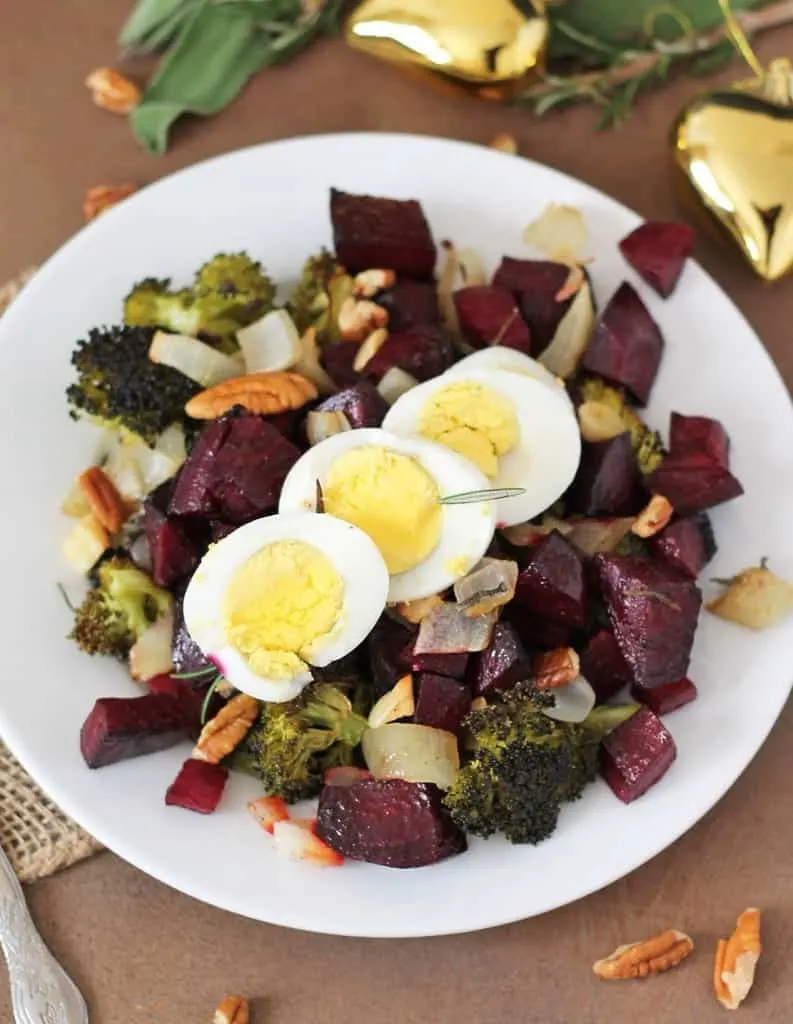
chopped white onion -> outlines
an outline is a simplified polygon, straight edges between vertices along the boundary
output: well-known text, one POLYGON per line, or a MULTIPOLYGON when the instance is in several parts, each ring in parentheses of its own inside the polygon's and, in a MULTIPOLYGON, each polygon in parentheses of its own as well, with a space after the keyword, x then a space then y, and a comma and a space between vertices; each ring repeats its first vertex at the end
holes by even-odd
POLYGON ((394 609, 399 617, 412 624, 417 625, 428 615, 435 609, 439 607, 444 603, 442 598, 438 593, 424 598, 398 603, 394 609))
POLYGON ((320 394, 329 395, 337 391, 337 387, 321 365, 319 359, 315 327, 309 327, 300 339, 301 347, 301 355, 293 367, 293 371, 298 373, 315 383, 320 394))
POLYGON ((589 283, 585 280, 577 292, 570 306, 558 326, 552 341, 539 357, 538 361, 552 373, 561 378, 566 379, 574 373, 591 337, 595 319, 593 299, 589 283))
POLYGON ((90 514, 91 508, 84 491, 76 479, 72 484, 62 500, 60 508, 65 515, 71 518, 79 519, 90 514))
POLYGON ((498 614, 494 612, 469 618, 457 604, 445 603, 435 609, 422 619, 414 649, 415 654, 439 654, 468 653, 482 651, 489 645, 498 614))
POLYGON ((96 520, 93 515, 89 514, 76 521, 74 525, 62 543, 61 552, 67 563, 79 573, 87 574, 109 546, 109 538, 106 531, 96 520))
POLYGON ((371 360, 388 338, 388 331, 384 328, 377 328, 369 334, 367 338, 362 342, 357 352, 353 361, 353 369, 357 372, 361 372, 371 360))
POLYGON ((612 552, 626 535, 630 532, 635 521, 635 517, 616 517, 603 519, 587 518, 572 522, 572 527, 567 534, 567 538, 582 552, 587 555, 612 552))
POLYGON ((399 367, 392 367, 386 372, 377 386, 378 391, 386 402, 391 406, 399 398, 418 384, 417 379, 399 367))
POLYGON ((185 432, 181 423, 173 423, 160 434, 155 445, 155 451, 160 452, 179 467, 187 458, 185 432))
POLYGON ((209 345, 190 336, 171 334, 159 330, 154 336, 149 352, 149 357, 152 362, 173 368, 203 387, 208 388, 244 373, 244 365, 240 358, 220 352, 209 345))
POLYGON ((413 679, 411 674, 407 674, 399 679, 392 689, 382 696, 373 706, 368 717, 368 723, 371 728, 375 729, 402 718, 410 717, 415 710, 413 679))
POLYGON ((588 716, 595 704, 596 698, 595 691, 586 679, 582 675, 578 677, 565 686, 546 691, 552 694, 554 701, 553 707, 543 709, 546 715, 555 720, 568 723, 580 723, 588 716))
POLYGON ((241 348, 247 373, 272 372, 290 369, 299 361, 302 352, 300 335, 290 314, 284 309, 270 311, 254 323, 239 330, 236 335, 241 348))
POLYGON ((346 415, 341 411, 319 411, 313 410, 308 413, 306 423, 306 433, 309 442, 312 446, 336 434, 351 430, 351 425, 346 415))
POLYGON ((484 615, 509 602, 514 596, 519 570, 516 562, 502 559, 490 558, 483 558, 473 571, 454 584, 454 594, 458 604, 468 617, 484 615))
POLYGON ((589 236, 588 226, 581 210, 572 206, 549 203, 540 215, 524 229, 523 238, 524 242, 536 249, 551 260, 563 262, 577 262, 586 258, 589 236))
POLYGON ((362 745, 365 761, 373 776, 380 779, 395 778, 411 782, 433 783, 442 789, 449 789, 453 784, 459 770, 459 756, 457 738, 451 733, 427 726, 408 723, 392 723, 364 732, 362 745))
POLYGON ((130 674, 136 681, 145 681, 159 674, 169 673, 173 669, 172 654, 172 644, 174 625, 174 614, 170 612, 161 616, 140 636, 131 649, 129 655, 130 674))
POLYGON ((568 521, 560 520, 547 516, 540 525, 529 522, 501 528, 499 532, 507 542, 516 547, 531 547, 538 543, 555 529, 564 535, 569 534, 573 527, 568 521))

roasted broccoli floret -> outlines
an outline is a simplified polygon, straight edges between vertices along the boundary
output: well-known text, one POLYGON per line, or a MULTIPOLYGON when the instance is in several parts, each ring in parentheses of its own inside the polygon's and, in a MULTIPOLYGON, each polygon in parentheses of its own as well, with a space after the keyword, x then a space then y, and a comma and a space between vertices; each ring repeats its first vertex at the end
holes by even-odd
POLYGON ((287 302, 287 308, 301 335, 311 326, 316 329, 320 345, 339 340, 338 314, 343 302, 352 295, 353 280, 333 254, 324 249, 320 253, 309 258, 304 265, 300 281, 287 302))
POLYGON ((145 279, 134 286, 124 302, 124 320, 128 325, 158 327, 176 333, 193 336, 202 335, 223 340, 230 340, 239 328, 253 322, 272 309, 276 287, 259 265, 244 253, 230 255, 219 254, 198 270, 192 288, 172 290, 170 279, 145 279))
POLYGON ((618 413, 623 423, 625 430, 630 431, 632 443, 640 470, 645 474, 652 472, 660 463, 665 453, 659 434, 648 427, 634 409, 627 404, 621 391, 597 377, 589 377, 581 384, 581 400, 602 403, 618 413))
POLYGON ((575 725, 554 721, 543 712, 553 699, 528 684, 520 684, 498 703, 470 712, 466 719, 468 760, 462 766, 454 784, 445 797, 446 805, 457 824, 470 833, 486 836, 499 832, 515 843, 538 843, 553 834, 563 802, 577 798, 596 774, 599 740, 635 711, 636 706, 596 708, 582 724, 575 725))
POLYGON ((90 654, 103 654, 125 659, 135 642, 158 617, 172 610, 173 600, 169 592, 155 585, 150 576, 135 565, 127 555, 118 553, 103 560, 94 573, 93 586, 75 613, 75 619, 70 638, 74 639, 80 648, 90 654))
POLYGON ((124 428, 138 435, 148 443, 153 443, 161 431, 176 421, 184 421, 184 406, 201 388, 175 369, 150 362, 148 354, 154 331, 148 328, 115 326, 90 331, 88 337, 78 342, 71 361, 78 374, 77 382, 69 386, 66 393, 72 417, 88 416, 108 428, 124 428))
POLYGON ((279 796, 289 803, 315 796, 322 787, 324 773, 329 767, 354 763, 355 752, 367 727, 367 720, 355 707, 343 690, 329 683, 318 683, 310 687, 297 699, 289 702, 263 704, 259 717, 243 743, 231 758, 233 766, 254 775, 263 781, 267 794, 279 796))

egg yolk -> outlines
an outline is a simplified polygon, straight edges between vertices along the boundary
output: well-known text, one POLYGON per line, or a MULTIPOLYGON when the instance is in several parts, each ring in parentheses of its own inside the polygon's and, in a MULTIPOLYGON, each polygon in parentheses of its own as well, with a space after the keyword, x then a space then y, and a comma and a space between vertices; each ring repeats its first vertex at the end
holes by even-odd
POLYGON ((252 671, 260 676, 276 680, 290 680, 306 669, 305 661, 332 633, 339 622, 343 609, 344 583, 329 558, 311 545, 300 541, 284 540, 264 546, 249 558, 233 575, 224 595, 222 611, 225 634, 230 644, 246 658, 252 671))
POLYGON ((498 458, 515 447, 519 440, 519 427, 515 412, 510 402, 493 389, 474 381, 460 380, 439 388, 422 408, 418 425, 420 434, 457 452, 479 467, 486 476, 493 478, 498 474, 498 458))
POLYGON ((332 464, 323 483, 324 511, 358 527, 370 537, 378 548, 392 576, 413 568, 429 556, 438 543, 442 525, 442 509, 439 490, 433 478, 415 458, 383 447, 362 445, 339 456, 332 464))

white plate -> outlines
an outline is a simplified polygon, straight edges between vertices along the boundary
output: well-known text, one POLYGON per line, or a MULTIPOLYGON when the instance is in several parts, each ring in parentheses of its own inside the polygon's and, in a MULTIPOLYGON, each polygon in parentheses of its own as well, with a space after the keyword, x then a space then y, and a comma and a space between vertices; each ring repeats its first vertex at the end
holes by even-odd
POLYGON ((793 416, 786 390, 749 325, 701 268, 689 265, 673 298, 664 303, 625 266, 615 243, 639 221, 635 214, 593 189, 542 166, 475 146, 415 137, 366 134, 309 138, 261 146, 209 161, 149 187, 83 231, 48 262, 0 324, 0 435, 3 439, 2 566, 0 733, 30 772, 62 807, 107 846, 144 871, 197 898, 252 918, 318 932, 384 937, 453 933, 492 926, 548 911, 605 886, 641 865, 683 834, 726 792, 760 747, 789 693, 793 622, 759 636, 703 615, 691 667, 701 698, 667 718, 680 754, 665 779, 631 807, 622 806, 600 782, 564 811, 554 838, 535 848, 474 840, 468 853, 427 869, 400 871, 353 863, 334 870, 281 861, 243 807, 257 786, 236 776, 214 817, 164 807, 163 792, 190 749, 185 746, 96 771, 86 770, 78 750, 78 729, 96 698, 137 692, 120 666, 84 656, 65 638, 71 619, 55 584, 66 577, 57 547, 66 528, 57 506, 70 481, 91 456, 90 430, 69 421, 64 398, 73 342, 92 326, 120 319, 121 301, 132 282, 145 276, 184 278, 217 250, 249 249, 279 280, 294 278, 305 256, 330 241, 328 188, 422 199, 436 238, 476 246, 493 266, 502 254, 522 255, 521 230, 549 201, 579 205, 590 222, 596 259, 591 271, 601 305, 624 276, 636 284, 665 333, 667 348, 649 412, 651 424, 666 430, 670 409, 721 417, 733 439, 733 466, 747 494, 712 515, 721 551, 706 575, 727 575, 765 555, 779 571, 793 578, 790 511, 793 506, 793 416))

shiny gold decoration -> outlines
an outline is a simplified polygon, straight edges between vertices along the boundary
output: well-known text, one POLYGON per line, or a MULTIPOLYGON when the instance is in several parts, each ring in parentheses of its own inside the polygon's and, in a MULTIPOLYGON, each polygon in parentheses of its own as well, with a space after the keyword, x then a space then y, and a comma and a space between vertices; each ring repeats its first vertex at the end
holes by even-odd
POLYGON ((363 0, 346 21, 345 38, 350 45, 375 56, 435 73, 446 79, 461 83, 490 97, 505 95, 542 65, 548 37, 548 27, 543 0, 534 2, 535 14, 529 13, 530 3, 514 3, 510 0, 363 0))
POLYGON ((672 133, 675 164, 684 187, 698 200, 716 224, 735 240, 751 267, 764 279, 773 282, 793 270, 793 65, 785 58, 774 59, 766 70, 760 65, 725 0, 720 0, 732 41, 754 71, 756 77, 699 96, 678 118, 672 133))

